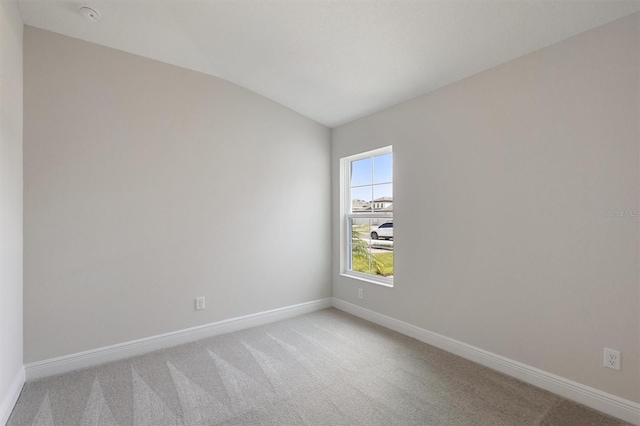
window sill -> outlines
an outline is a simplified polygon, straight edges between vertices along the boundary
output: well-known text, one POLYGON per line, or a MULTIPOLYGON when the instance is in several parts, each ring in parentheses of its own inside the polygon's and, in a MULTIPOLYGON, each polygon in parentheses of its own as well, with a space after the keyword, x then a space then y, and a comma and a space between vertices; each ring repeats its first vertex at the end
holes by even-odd
POLYGON ((367 276, 363 274, 359 274, 351 272, 342 272, 340 276, 370 283, 379 285, 390 288, 393 288, 394 286, 393 280, 385 281, 380 280, 367 276))

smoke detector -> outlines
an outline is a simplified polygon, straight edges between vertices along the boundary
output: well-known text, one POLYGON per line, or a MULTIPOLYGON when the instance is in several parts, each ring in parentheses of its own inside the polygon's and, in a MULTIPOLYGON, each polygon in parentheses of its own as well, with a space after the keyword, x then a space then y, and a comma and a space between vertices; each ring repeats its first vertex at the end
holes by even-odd
POLYGON ((84 6, 83 6, 78 9, 78 13, 84 18, 88 20, 93 22, 97 22, 100 18, 100 15, 98 11, 90 7, 84 6))

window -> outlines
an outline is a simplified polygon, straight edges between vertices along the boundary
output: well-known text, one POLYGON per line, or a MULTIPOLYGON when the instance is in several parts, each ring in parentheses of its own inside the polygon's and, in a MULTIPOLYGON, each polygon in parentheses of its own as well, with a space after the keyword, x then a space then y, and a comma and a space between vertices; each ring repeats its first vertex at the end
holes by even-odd
POLYGON ((393 286, 394 262, 393 202, 393 161, 392 146, 341 159, 342 207, 343 222, 342 230, 342 255, 341 274, 389 286, 393 286))

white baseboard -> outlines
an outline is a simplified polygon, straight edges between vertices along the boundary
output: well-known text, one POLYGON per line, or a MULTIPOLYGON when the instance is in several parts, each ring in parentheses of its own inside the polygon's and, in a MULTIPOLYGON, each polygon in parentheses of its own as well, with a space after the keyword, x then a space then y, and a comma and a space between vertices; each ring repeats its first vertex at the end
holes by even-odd
POLYGON ((22 390, 23 386, 25 382, 25 368, 21 366, 16 376, 11 384, 9 389, 7 393, 4 397, 1 403, 0 408, 0 425, 6 425, 6 424, 13 409, 22 390))
POLYGON ((331 307, 333 299, 327 298, 257 313, 181 330, 76 353, 36 362, 25 365, 27 380, 32 380, 105 363, 138 355, 156 350, 178 345, 204 338, 257 326, 307 313, 331 307))
POLYGON ((640 425, 640 404, 616 396, 507 358, 396 319, 375 312, 333 297, 333 306, 336 308, 384 327, 398 332, 508 375, 566 398, 636 425, 640 425))

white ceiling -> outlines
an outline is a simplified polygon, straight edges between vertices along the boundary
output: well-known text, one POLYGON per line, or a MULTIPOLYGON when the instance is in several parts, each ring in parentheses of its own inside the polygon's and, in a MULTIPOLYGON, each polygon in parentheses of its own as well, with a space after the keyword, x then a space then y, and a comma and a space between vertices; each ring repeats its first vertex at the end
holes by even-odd
POLYGON ((334 127, 443 86, 608 22, 640 10, 640 0, 589 1, 571 0, 433 0, 415 1, 393 0, 96 0, 18 0, 24 23, 30 25, 223 78, 265 96, 323 124, 334 127), (94 23, 82 19, 77 12, 79 5, 88 5, 100 11, 101 21, 94 23))

